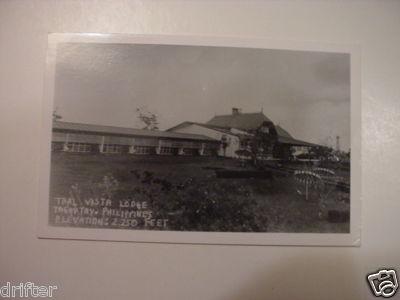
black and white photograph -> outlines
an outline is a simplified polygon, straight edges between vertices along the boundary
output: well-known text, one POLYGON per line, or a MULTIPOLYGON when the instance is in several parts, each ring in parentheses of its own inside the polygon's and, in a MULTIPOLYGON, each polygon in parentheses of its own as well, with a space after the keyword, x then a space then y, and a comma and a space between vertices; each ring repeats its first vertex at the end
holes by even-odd
POLYGON ((208 242, 207 234, 257 236, 257 243, 269 245, 268 234, 291 235, 301 245, 301 234, 317 234, 321 236, 346 236, 351 234, 351 222, 357 221, 352 205, 359 200, 352 190, 352 161, 354 157, 352 135, 352 52, 295 49, 230 43, 169 43, 167 39, 146 41, 142 39, 128 41, 93 37, 89 42, 81 39, 57 39, 56 43, 49 43, 47 80, 48 92, 47 124, 51 124, 44 147, 48 158, 48 173, 47 196, 38 213, 46 216, 47 227, 54 229, 104 232, 111 229, 129 234, 148 234, 146 241, 183 241, 172 238, 151 239, 152 233, 185 233, 188 242, 197 242, 189 236, 202 233, 201 242, 208 242))

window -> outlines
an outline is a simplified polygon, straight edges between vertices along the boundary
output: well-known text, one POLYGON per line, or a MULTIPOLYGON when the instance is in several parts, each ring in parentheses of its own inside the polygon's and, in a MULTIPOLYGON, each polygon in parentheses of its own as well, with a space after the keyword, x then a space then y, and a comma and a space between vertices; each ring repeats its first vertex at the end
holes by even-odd
POLYGON ((51 151, 55 152, 56 151, 62 151, 63 149, 63 143, 57 142, 52 142, 51 145, 51 151))
POLYGON ((260 129, 261 132, 265 134, 269 134, 270 132, 270 130, 268 126, 262 126, 260 129))
POLYGON ((86 153, 91 152, 92 148, 90 144, 82 143, 68 143, 66 146, 66 151, 71 152, 77 152, 86 153))
POLYGON ((240 142, 240 148, 243 149, 247 149, 248 143, 249 145, 248 140, 244 139, 241 139, 240 142))
POLYGON ((175 151, 173 150, 176 148, 168 147, 161 147, 160 150, 160 155, 173 155, 175 151))
POLYGON ((154 147, 144 146, 134 146, 134 150, 133 154, 138 154, 143 155, 150 154, 154 153, 154 147))
POLYGON ((196 155, 198 153, 198 149, 188 148, 184 148, 183 151, 183 155, 187 155, 192 156, 196 155))
POLYGON ((122 153, 122 147, 121 145, 113 144, 104 144, 103 147, 103 153, 113 153, 111 154, 118 153, 122 153))
POLYGON ((206 156, 213 156, 217 155, 217 151, 215 149, 211 149, 207 148, 205 150, 204 148, 203 155, 206 156))

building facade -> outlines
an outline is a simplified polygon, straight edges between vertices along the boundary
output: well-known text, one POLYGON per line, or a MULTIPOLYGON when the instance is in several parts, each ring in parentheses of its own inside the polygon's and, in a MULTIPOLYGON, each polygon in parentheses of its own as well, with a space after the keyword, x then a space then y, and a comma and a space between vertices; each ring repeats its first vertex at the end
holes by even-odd
POLYGON ((296 148, 307 149, 318 146, 317 145, 296 139, 280 126, 275 124, 261 112, 253 113, 243 113, 237 108, 233 108, 231 114, 215 116, 212 119, 205 123, 184 122, 167 130, 169 132, 192 134, 199 134, 220 141, 221 145, 218 155, 235 158, 240 157, 244 150, 255 151, 266 159, 290 159, 296 148))
POLYGON ((166 131, 137 129, 119 127, 57 121, 53 121, 52 144, 52 151, 59 152, 91 153, 112 154, 155 155, 221 156, 232 158, 242 158, 245 153, 255 153, 263 159, 291 159, 295 151, 299 149, 306 150, 320 145, 313 144, 296 139, 280 126, 275 124, 261 112, 257 113, 242 113, 238 108, 232 108, 232 114, 216 116, 206 123, 184 122, 166 131))
POLYGON ((228 129, 215 127, 216 126, 209 126, 205 124, 190 122, 185 122, 167 131, 171 132, 187 134, 197 134, 209 137, 215 140, 220 142, 220 146, 218 150, 218 156, 237 157, 236 152, 238 150, 245 146, 241 144, 241 134, 246 134, 245 132, 241 133, 240 131, 232 131, 228 129))
POLYGON ((107 126, 56 121, 53 122, 52 143, 52 151, 59 152, 93 153, 112 154, 121 154, 123 153, 135 155, 188 155, 195 156, 218 155, 220 147, 220 142, 212 138, 198 134, 190 134, 159 131, 155 131, 107 126))

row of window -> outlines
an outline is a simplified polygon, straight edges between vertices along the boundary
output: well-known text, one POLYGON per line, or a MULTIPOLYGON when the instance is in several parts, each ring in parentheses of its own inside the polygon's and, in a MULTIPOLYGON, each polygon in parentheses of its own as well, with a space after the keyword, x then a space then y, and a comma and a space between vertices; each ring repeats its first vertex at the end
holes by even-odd
MULTIPOLYGON (((101 147, 92 144, 82 143, 72 143, 64 144, 62 148, 59 143, 52 143, 52 151, 60 151, 71 152, 88 153, 94 151, 96 147, 101 147)), ((180 152, 178 148, 168 147, 160 147, 158 154, 163 155, 196 155, 200 152, 198 149, 183 148, 180 152)), ((144 155, 153 154, 157 153, 156 147, 144 146, 132 146, 127 152, 134 154, 144 155)), ((103 144, 101 150, 102 153, 116 154, 125 152, 124 146, 115 144, 103 144)), ((212 155, 216 153, 211 149, 204 149, 203 155, 212 155)))
POLYGON ((168 147, 160 147, 160 149, 159 154, 162 155, 172 155, 176 153, 176 148, 168 147))
POLYGON ((143 155, 150 154, 154 154, 155 152, 155 147, 143 146, 134 146, 133 149, 130 150, 130 153, 143 155))
POLYGON ((68 144, 64 146, 64 151, 73 152, 79 152, 84 153, 91 152, 92 150, 92 146, 91 144, 81 143, 68 143, 68 144))
POLYGON ((102 152, 105 153, 112 153, 110 154, 117 153, 122 153, 123 148, 122 147, 121 145, 111 144, 104 144, 103 147, 102 152))
MULTIPOLYGON (((88 153, 93 151, 93 149, 94 145, 85 143, 69 143, 64 145, 63 150, 63 151, 70 152, 88 153)), ((105 144, 104 146, 103 144, 102 152, 105 153, 122 153, 122 146, 118 145, 109 144, 105 144)), ((55 145, 53 148, 55 151, 57 148, 55 145)))

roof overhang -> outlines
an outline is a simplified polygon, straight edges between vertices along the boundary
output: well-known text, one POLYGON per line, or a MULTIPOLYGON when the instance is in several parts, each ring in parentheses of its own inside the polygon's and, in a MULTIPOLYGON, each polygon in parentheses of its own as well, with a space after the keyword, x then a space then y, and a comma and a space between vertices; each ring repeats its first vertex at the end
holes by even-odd
POLYGON ((282 144, 293 146, 312 147, 323 147, 320 145, 303 141, 292 138, 279 136, 278 138, 278 142, 282 144))

